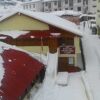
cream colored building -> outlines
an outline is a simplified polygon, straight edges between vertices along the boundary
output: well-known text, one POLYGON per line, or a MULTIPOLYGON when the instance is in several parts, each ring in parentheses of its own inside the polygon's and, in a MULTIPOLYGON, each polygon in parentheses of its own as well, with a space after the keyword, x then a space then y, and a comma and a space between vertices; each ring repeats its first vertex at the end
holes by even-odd
MULTIPOLYGON (((55 51, 56 46, 59 50, 59 57, 62 61, 61 63, 65 62, 65 65, 68 66, 71 64, 71 66, 78 66, 77 59, 78 61, 78 55, 81 55, 80 44, 80 39, 79 39, 82 35, 82 33, 78 30, 76 26, 76 25, 71 22, 67 21, 64 19, 58 17, 54 15, 43 13, 39 13, 22 10, 23 11, 15 11, 14 13, 10 14, 5 18, 0 19, 0 32, 1 36, 4 35, 6 38, 7 39, 2 40, 1 38, 1 41, 14 45, 15 45, 21 48, 30 52, 40 53, 47 54, 48 51, 52 52, 56 52, 55 51), (13 30, 24 31, 29 31, 27 34, 21 35, 18 37, 13 39, 9 37, 7 37, 6 36, 3 32, 4 31, 8 31, 9 34, 8 35, 9 36, 11 30, 15 31, 13 30), (55 42, 55 39, 51 34, 52 32, 55 36, 57 34, 55 33, 60 33, 61 35, 55 42), (63 45, 64 43, 64 47, 62 51, 61 48, 63 45), (72 27, 76 27, 76 28, 71 28, 72 27), (56 20, 56 24, 55 22, 56 20), (70 26, 71 24, 71 27, 70 26)), ((64 70, 67 68, 64 66, 66 68, 62 70, 64 70)), ((14 32, 13 34, 14 36, 14 32)))

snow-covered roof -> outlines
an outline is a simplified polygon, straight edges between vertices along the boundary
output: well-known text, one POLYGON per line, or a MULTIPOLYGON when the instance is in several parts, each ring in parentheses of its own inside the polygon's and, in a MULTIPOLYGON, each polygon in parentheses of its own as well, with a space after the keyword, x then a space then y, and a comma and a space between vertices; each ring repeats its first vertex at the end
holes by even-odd
POLYGON ((21 35, 23 35, 29 33, 29 31, 19 31, 15 30, 17 31, 0 31, 0 34, 7 35, 7 36, 11 36, 12 38, 16 38, 20 36, 21 35))
POLYGON ((54 11, 50 13, 53 14, 54 14, 58 16, 69 15, 76 16, 80 16, 82 13, 71 10, 63 10, 61 11, 54 11))
POLYGON ((94 14, 83 14, 79 17, 81 18, 82 17, 94 17, 95 19, 96 15, 94 14))
POLYGON ((27 3, 31 3, 40 1, 42 0, 30 0, 32 1, 28 1, 21 3, 23 4, 27 3))
POLYGON ((51 25, 64 30, 67 31, 74 33, 74 34, 82 36, 82 32, 78 29, 77 25, 75 25, 75 24, 71 22, 61 18, 55 15, 47 13, 41 12, 34 12, 26 10, 20 10, 22 9, 18 10, 13 10, 12 13, 6 15, 1 18, 0 21, 2 21, 7 18, 17 13, 22 13, 23 14, 31 17, 41 21, 43 22, 51 25))
POLYGON ((59 1, 57 0, 43 0, 43 2, 55 1, 59 1))

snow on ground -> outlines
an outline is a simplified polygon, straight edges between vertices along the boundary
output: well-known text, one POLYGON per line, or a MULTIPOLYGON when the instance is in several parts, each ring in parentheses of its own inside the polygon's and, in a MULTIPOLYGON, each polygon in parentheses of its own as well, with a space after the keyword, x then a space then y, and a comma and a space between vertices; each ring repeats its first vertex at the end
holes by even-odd
POLYGON ((90 27, 90 22, 88 21, 84 21, 80 23, 79 28, 83 33, 83 35, 88 34, 92 34, 92 29, 90 27))
POLYGON ((58 85, 56 81, 57 78, 58 80, 57 73, 57 64, 58 60, 57 58, 58 56, 56 52, 55 54, 51 54, 47 55, 50 56, 47 58, 49 58, 48 62, 49 61, 47 66, 46 75, 43 83, 37 92, 34 96, 32 96, 30 100, 68 100, 66 99, 73 100, 88 100, 87 97, 86 93, 85 92, 84 84, 82 83, 81 76, 81 72, 77 73, 74 73, 68 74, 68 83, 67 83, 68 85, 63 86, 63 83, 62 85, 58 85))
POLYGON ((68 81, 68 85, 66 86, 61 86, 55 83, 53 79, 49 78, 48 78, 46 82, 45 80, 43 84, 35 96, 31 99, 29 100, 68 100, 66 99, 71 100, 76 100, 74 99, 79 100, 88 100, 86 95, 84 86, 81 80, 81 76, 80 73, 71 73, 70 75, 69 73, 68 81))
POLYGON ((100 82, 100 59, 99 61, 100 57, 100 49, 99 44, 100 46, 100 40, 98 36, 92 35, 88 35, 84 36, 82 40, 84 53, 85 57, 86 65, 86 72, 85 79, 86 77, 90 86, 93 97, 93 100, 100 100, 100 84, 99 86, 100 82))

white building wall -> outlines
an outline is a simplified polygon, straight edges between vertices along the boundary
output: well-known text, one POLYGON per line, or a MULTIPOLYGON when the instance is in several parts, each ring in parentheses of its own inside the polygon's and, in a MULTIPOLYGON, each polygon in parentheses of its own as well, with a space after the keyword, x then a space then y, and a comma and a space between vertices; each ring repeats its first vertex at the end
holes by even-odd
POLYGON ((55 1, 49 0, 51 1, 45 1, 43 5, 44 11, 45 12, 55 11, 59 10, 58 5, 58 0, 53 0, 55 1))
POLYGON ((52 8, 51 6, 51 11, 57 11, 58 9, 58 2, 57 1, 53 1, 51 2, 52 8))
MULTIPOLYGON (((96 13, 96 2, 97 0, 41 0, 37 2, 34 2, 34 3, 36 7, 31 8, 33 11, 42 11, 47 12, 59 10, 72 10, 79 11, 83 13, 94 13, 92 14, 96 13), (59 6, 59 2, 61 2, 61 7, 59 6), (88 4, 85 2, 88 1, 88 4), (67 1, 67 3, 65 2, 67 1), (55 3, 56 1, 56 5, 55 3)), ((27 5, 31 5, 31 1, 29 4, 26 4, 26 9, 31 9, 29 8, 31 7, 27 5)), ((25 4, 24 2, 23 6, 25 4)))
POLYGON ((23 3, 22 5, 23 9, 25 9, 33 11, 42 11, 42 2, 40 1, 36 2, 31 2, 23 3))
POLYGON ((73 8, 75 11, 79 11, 83 13, 84 12, 83 5, 83 0, 81 0, 79 1, 81 2, 77 2, 80 0, 75 0, 73 2, 73 8))
POLYGON ((49 4, 51 6, 51 2, 43 2, 43 11, 45 12, 49 12, 51 9, 51 7, 49 9, 49 4))
POLYGON ((61 10, 68 10, 69 9, 69 0, 67 0, 68 2, 67 4, 65 1, 65 0, 62 0, 61 3, 61 10))
POLYGON ((88 13, 96 14, 97 4, 97 0, 88 0, 88 13))

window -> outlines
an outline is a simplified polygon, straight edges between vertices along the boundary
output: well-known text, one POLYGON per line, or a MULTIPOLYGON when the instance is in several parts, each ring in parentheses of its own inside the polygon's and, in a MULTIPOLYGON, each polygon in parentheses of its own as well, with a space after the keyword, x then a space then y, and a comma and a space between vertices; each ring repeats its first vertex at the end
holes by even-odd
POLYGON ((65 0, 65 4, 68 4, 68 0, 65 0))
POLYGON ((70 9, 73 10, 73 8, 70 9))
POLYGON ((29 5, 29 6, 31 10, 31 5, 29 5))
POLYGON ((46 1, 45 6, 48 6, 48 3, 46 1))
POLYGON ((58 39, 59 43, 59 46, 64 45, 62 44, 69 45, 74 45, 74 39, 70 38, 60 38, 58 39))
POLYGON ((28 5, 26 5, 26 9, 28 9, 28 5))
POLYGON ((48 7, 51 8, 51 3, 48 3, 48 7))
POLYGON ((77 10, 80 11, 81 11, 81 7, 77 7, 77 10))
POLYGON ((58 1, 58 6, 60 9, 61 5, 61 1, 58 1))
POLYGON ((82 1, 80 0, 76 1, 79 3, 82 1))
POLYGON ((97 6, 92 6, 95 7, 97 6))
POLYGON ((70 65, 74 65, 74 58, 72 57, 68 57, 68 64, 70 65))
POLYGON ((33 8, 35 8, 35 4, 33 4, 33 8))
POLYGON ((65 10, 68 10, 68 8, 65 8, 65 10))
POLYGON ((57 5, 57 2, 55 0, 54 5, 57 5))
POLYGON ((54 9, 54 11, 57 11, 57 9, 54 9))

